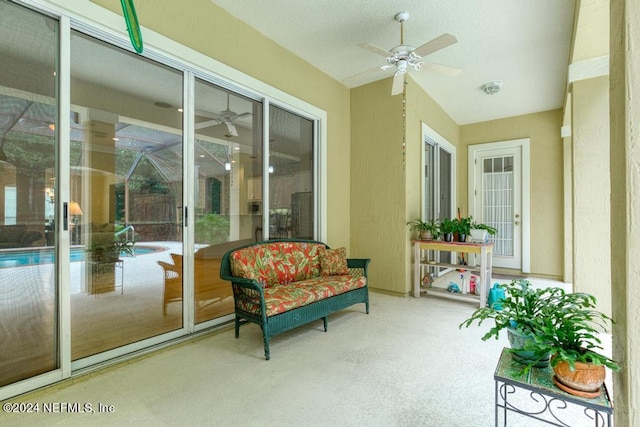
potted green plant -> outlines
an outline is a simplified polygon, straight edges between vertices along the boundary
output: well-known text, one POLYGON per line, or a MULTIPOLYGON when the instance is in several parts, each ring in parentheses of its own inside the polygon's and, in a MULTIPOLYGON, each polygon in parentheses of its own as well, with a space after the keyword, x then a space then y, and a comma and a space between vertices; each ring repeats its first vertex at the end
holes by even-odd
POLYGON ((406 223, 410 227, 410 231, 418 231, 419 235, 419 240, 428 240, 437 239, 439 236, 439 225, 436 220, 432 220, 424 221, 420 218, 416 218, 406 223))
POLYGON ((88 273, 89 293, 100 293, 112 291, 115 286, 115 267, 121 256, 126 255, 131 256, 135 255, 135 239, 128 238, 126 234, 119 234, 115 232, 117 226, 113 224, 91 224, 90 231, 85 238, 88 242, 85 250, 87 259, 86 263, 88 273))
POLYGON ((453 219, 445 218, 440 221, 440 231, 442 234, 444 241, 449 242, 453 241, 453 234, 456 230, 456 223, 453 219))
POLYGON ((118 260, 121 255, 134 256, 135 254, 134 244, 135 242, 126 238, 126 236, 110 236, 106 238, 103 236, 94 236, 91 241, 91 244, 87 247, 86 252, 90 261, 95 262, 114 262, 118 260))
POLYGON ((472 219, 471 217, 461 217, 453 220, 455 224, 455 228, 454 233, 458 233, 458 241, 462 242, 466 242, 466 237, 470 234, 472 219))
POLYGON ((472 221, 470 225, 470 234, 472 242, 481 242, 483 243, 488 241, 488 236, 497 234, 497 229, 488 225, 472 221))
POLYGON ((228 241, 230 225, 229 219, 227 217, 213 213, 209 213, 195 220, 195 238, 198 243, 205 243, 211 245, 222 243, 228 241))
POLYGON ((596 310, 596 298, 592 295, 584 293, 566 293, 562 290, 553 296, 553 302, 543 309, 540 319, 536 324, 533 347, 538 356, 543 352, 552 353, 551 364, 555 374, 554 381, 558 387, 570 393, 585 397, 593 397, 598 395, 606 374, 605 367, 618 371, 621 367, 617 362, 602 354, 601 340, 598 335, 614 322, 610 317, 596 310))
POLYGON ((486 306, 478 309, 468 319, 461 323, 459 327, 468 327, 475 323, 479 326, 486 320, 494 320, 494 326, 481 339, 486 340, 493 337, 497 340, 501 331, 506 329, 514 359, 524 365, 523 369, 527 369, 533 366, 539 367, 548 365, 550 355, 548 351, 538 351, 534 344, 538 341, 533 338, 537 333, 539 325, 544 324, 544 316, 549 314, 547 309, 550 303, 561 293, 562 289, 554 287, 534 289, 528 280, 514 280, 507 284, 498 285, 504 289, 504 297, 500 301, 500 309, 486 306))

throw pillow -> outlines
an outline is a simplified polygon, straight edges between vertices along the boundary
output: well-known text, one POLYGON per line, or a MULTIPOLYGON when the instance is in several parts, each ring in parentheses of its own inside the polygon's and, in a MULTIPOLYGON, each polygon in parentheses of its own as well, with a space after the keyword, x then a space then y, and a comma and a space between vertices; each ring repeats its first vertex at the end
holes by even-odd
POLYGON ((343 248, 331 249, 326 249, 321 252, 320 262, 321 268, 321 276, 345 275, 349 273, 347 266, 346 248, 342 247, 343 248))

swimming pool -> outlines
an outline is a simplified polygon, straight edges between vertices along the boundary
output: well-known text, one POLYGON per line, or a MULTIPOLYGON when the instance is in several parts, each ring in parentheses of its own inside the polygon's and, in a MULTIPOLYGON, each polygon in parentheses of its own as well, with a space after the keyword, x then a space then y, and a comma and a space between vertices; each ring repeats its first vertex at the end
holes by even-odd
MULTIPOLYGON (((29 265, 54 263, 54 254, 53 247, 46 248, 28 249, 5 251, 0 251, 0 268, 23 266, 29 265)), ((135 245, 135 255, 145 255, 166 250, 166 248, 158 246, 151 246, 135 245)), ((70 249, 70 262, 85 261, 85 252, 84 248, 78 247, 74 247, 70 249)))

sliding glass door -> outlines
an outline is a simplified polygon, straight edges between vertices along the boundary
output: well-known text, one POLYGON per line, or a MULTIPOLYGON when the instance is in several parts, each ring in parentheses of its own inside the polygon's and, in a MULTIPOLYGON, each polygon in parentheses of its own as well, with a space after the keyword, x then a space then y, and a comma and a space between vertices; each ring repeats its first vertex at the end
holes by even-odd
POLYGON ((10 3, 0 2, 0 23, 2 37, 0 47, 0 158, 0 387, 5 385, 59 368, 57 333, 59 324, 58 309, 59 286, 55 278, 56 244, 55 197, 57 186, 54 173, 57 142, 55 137, 56 115, 56 64, 58 52, 57 21, 10 3))
MULTIPOLYGON (((423 181, 422 216, 423 220, 433 220, 440 221, 454 218, 456 214, 454 207, 455 195, 455 161, 456 151, 454 146, 433 130, 423 124, 422 134, 423 140, 423 181)), ((456 263, 451 252, 442 252, 435 255, 441 263, 456 263)))
POLYGON ((219 276, 221 258, 229 249, 255 241, 262 235, 262 206, 263 112, 262 103, 196 78, 195 89, 194 198, 194 302, 195 322, 199 323, 233 313, 233 297, 230 283, 222 280, 219 276))
POLYGON ((182 292, 181 274, 172 280, 160 262, 172 262, 171 253, 182 253, 183 136, 182 131, 182 73, 74 31, 71 37, 71 87, 70 198, 69 209, 72 251, 78 251, 81 257, 71 264, 71 358, 77 360, 181 328, 183 321, 181 298, 172 299, 171 291, 182 292))
POLYGON ((314 122, 310 120, 271 104, 269 114, 270 124, 268 178, 269 176, 269 238, 292 238, 313 239, 315 235, 315 196, 313 176, 314 156, 314 122))

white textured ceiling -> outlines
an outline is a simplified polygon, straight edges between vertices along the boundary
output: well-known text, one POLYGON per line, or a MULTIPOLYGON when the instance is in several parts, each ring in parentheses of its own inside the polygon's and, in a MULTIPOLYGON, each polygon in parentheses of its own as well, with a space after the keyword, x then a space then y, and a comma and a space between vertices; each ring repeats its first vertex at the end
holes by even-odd
POLYGON ((560 108, 564 98, 575 2, 571 0, 328 0, 301 1, 297 0, 211 0, 216 4, 282 46, 347 86, 353 87, 391 76, 393 69, 356 78, 350 77, 384 64, 384 58, 357 46, 367 41, 388 50, 400 44, 400 25, 393 18, 398 11, 407 11, 411 15, 404 28, 404 43, 416 47, 444 33, 454 34, 459 42, 422 59, 426 61, 462 68, 462 74, 454 78, 443 76, 423 68, 420 72, 410 71, 412 78, 460 125, 560 108), (498 79, 505 85, 497 95, 485 95, 480 89, 481 84, 498 79))

